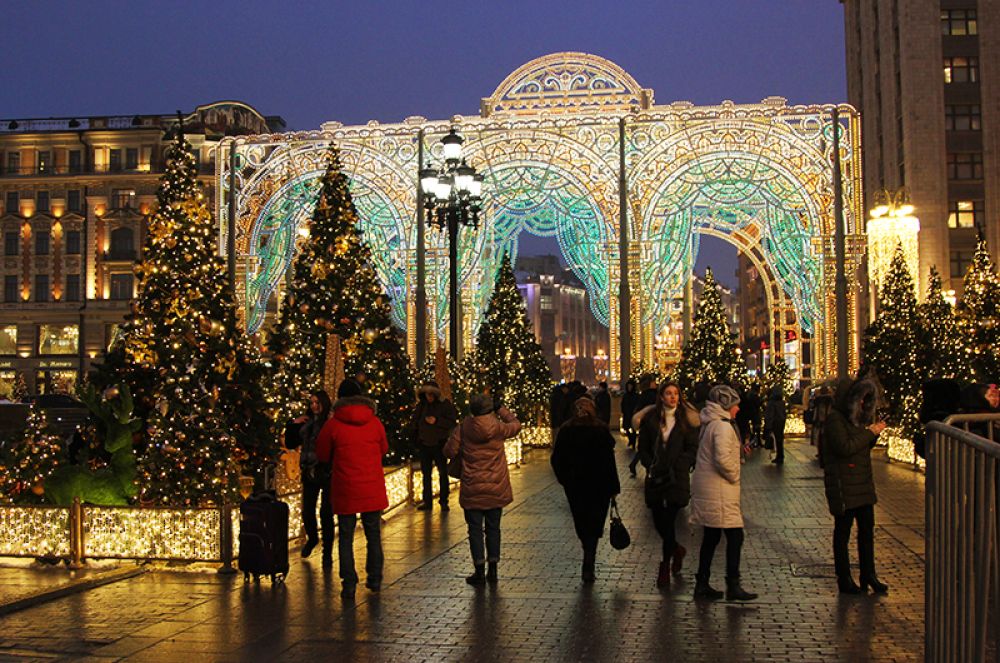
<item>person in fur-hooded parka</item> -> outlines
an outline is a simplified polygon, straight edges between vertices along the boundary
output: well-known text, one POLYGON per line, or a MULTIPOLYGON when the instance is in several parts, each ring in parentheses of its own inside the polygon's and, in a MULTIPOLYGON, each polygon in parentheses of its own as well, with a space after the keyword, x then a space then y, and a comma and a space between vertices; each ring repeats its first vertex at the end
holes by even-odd
POLYGON ((410 424, 410 432, 418 450, 422 475, 422 504, 416 508, 420 510, 431 510, 433 500, 433 480, 432 471, 435 466, 438 470, 440 483, 439 502, 443 511, 449 510, 449 478, 447 474, 447 461, 443 453, 443 448, 457 420, 457 412, 450 400, 442 399, 441 389, 435 381, 426 381, 418 388, 417 401, 410 424))

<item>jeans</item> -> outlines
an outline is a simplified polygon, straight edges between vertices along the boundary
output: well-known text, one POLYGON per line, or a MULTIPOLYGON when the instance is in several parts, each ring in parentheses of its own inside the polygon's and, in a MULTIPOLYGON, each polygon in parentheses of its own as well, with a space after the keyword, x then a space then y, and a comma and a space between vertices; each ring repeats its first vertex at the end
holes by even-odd
POLYGON ((499 561, 501 537, 500 524, 502 512, 501 507, 487 510, 465 510, 465 518, 468 528, 471 555, 475 565, 484 565, 487 561, 495 563, 499 561), (484 544, 484 525, 485 527, 485 547, 484 544))
POLYGON ((303 525, 309 542, 316 542, 320 540, 317 526, 316 513, 317 500, 321 498, 320 507, 320 521, 322 528, 322 539, 324 552, 331 551, 330 547, 334 536, 334 523, 331 504, 329 498, 329 484, 304 480, 302 486, 302 513, 303 525))
POLYGON ((858 528, 857 540, 861 579, 875 578, 874 546, 874 510, 873 505, 866 505, 851 509, 847 509, 844 514, 835 516, 835 525, 833 539, 833 547, 835 570, 838 578, 846 579, 851 575, 848 548, 853 522, 857 520, 858 528))
POLYGON ((434 446, 428 446, 421 444, 419 448, 420 463, 423 480, 423 504, 429 505, 433 497, 433 481, 432 470, 436 466, 440 479, 440 490, 439 503, 444 504, 448 503, 449 491, 449 477, 447 473, 447 461, 443 453, 443 444, 438 444, 434 446))
POLYGON ((710 576, 712 560, 717 546, 724 531, 726 536, 726 577, 734 579, 740 577, 740 564, 741 550, 744 538, 743 528, 729 528, 725 529, 705 527, 699 557, 698 578, 707 581, 710 576))
MULTIPOLYGON (((370 585, 381 585, 384 561, 381 539, 381 511, 373 511, 360 514, 367 544, 366 565, 366 582, 370 585)), ((339 569, 340 578, 345 586, 355 586, 358 582, 358 576, 355 569, 353 545, 357 514, 339 514, 337 518, 339 531, 338 539, 339 569)))
POLYGON ((667 506, 658 505, 652 508, 652 515, 655 527, 662 539, 662 558, 664 562, 669 562, 677 547, 676 532, 676 521, 678 513, 683 507, 671 504, 667 506))

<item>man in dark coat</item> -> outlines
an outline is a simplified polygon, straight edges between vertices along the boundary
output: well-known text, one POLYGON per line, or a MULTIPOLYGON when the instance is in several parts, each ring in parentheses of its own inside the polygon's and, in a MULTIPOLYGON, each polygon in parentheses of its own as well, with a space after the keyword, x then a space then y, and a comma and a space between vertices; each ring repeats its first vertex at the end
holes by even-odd
POLYGON ((594 398, 598 418, 602 420, 610 426, 611 412, 611 399, 608 387, 607 382, 602 381, 599 385, 594 398))
POLYGON ((440 388, 435 381, 427 381, 418 389, 418 399, 410 425, 419 453, 423 483, 422 505, 417 506, 418 510, 428 510, 432 509, 433 493, 433 484, 432 469, 437 466, 440 479, 440 490, 439 501, 443 512, 449 510, 449 477, 447 473, 447 461, 443 454, 443 447, 457 421, 457 411, 453 404, 447 399, 442 400, 440 388))
POLYGON ((774 386, 769 395, 764 417, 764 436, 768 439, 773 439, 773 443, 776 453, 772 463, 781 465, 784 461, 784 434, 787 415, 781 386, 774 386))

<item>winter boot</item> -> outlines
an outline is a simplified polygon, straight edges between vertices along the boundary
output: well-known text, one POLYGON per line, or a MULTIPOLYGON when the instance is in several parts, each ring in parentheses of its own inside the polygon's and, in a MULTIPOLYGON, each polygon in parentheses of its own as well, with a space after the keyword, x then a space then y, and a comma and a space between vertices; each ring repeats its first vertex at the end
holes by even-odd
POLYGON ((485 568, 485 564, 476 564, 474 568, 474 573, 466 578, 467 583, 474 586, 484 586, 486 583, 485 568))
POLYGON ((697 599, 717 600, 723 597, 723 592, 712 588, 709 584, 709 575, 696 574, 696 583, 693 596, 697 599))
POLYGON ((675 547, 672 558, 671 570, 674 575, 679 575, 681 571, 684 558, 687 552, 685 547, 679 544, 678 543, 675 547))
POLYGON ((585 550, 581 572, 581 577, 584 583, 593 583, 596 579, 595 569, 596 563, 596 552, 591 550, 585 550))
POLYGON ((489 562, 486 577, 487 582, 491 584, 496 584, 498 581, 498 562, 489 562))
POLYGON ((745 591, 741 586, 739 576, 734 577, 726 577, 726 583, 727 589, 725 595, 726 600, 745 601, 749 601, 757 598, 758 594, 745 591))
POLYGON ((661 561, 659 564, 658 574, 656 582, 656 586, 659 588, 663 588, 669 586, 669 564, 665 561, 661 561))

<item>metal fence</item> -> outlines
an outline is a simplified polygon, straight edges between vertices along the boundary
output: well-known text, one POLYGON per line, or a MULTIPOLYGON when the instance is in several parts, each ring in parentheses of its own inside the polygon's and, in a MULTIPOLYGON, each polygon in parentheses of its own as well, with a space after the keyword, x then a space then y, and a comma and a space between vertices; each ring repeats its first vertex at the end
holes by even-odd
POLYGON ((1000 445, 993 441, 1000 415, 956 415, 943 422, 932 422, 927 427, 925 514, 925 662, 979 662, 996 655, 1000 625, 1000 546, 998 542, 998 485, 1000 481, 1000 445))

